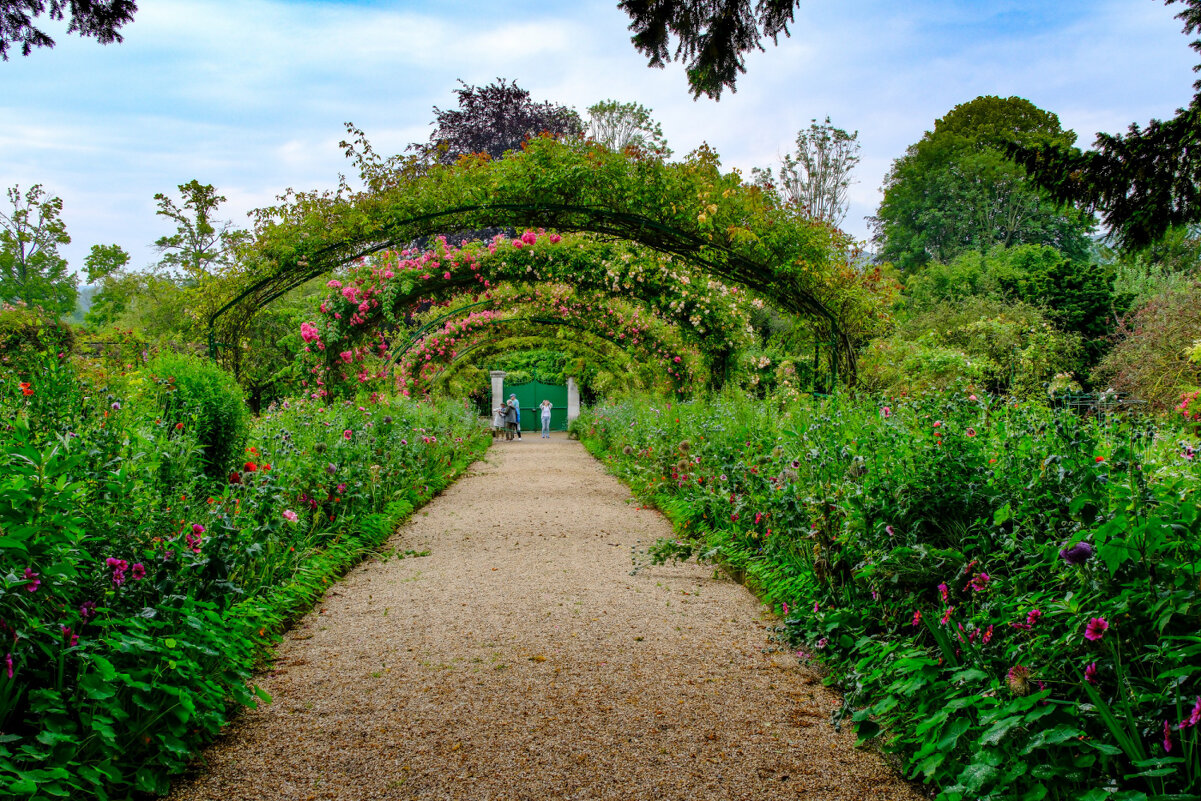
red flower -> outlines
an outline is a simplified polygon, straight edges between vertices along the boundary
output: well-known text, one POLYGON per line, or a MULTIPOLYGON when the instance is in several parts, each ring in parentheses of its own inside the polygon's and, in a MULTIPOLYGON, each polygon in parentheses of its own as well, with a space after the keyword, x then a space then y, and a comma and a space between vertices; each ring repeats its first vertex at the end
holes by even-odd
POLYGON ((229 484, 241 484, 241 477, 240 473, 236 471, 232 471, 229 477, 229 484))
POLYGON ((272 467, 269 463, 266 463, 262 464, 260 469, 265 472, 269 471, 273 468, 272 467))
POLYGON ((259 469, 255 462, 248 462, 244 463, 244 468, 245 472, 255 472, 259 469))
POLYGON ((21 382, 19 386, 24 396, 29 396, 35 393, 32 389, 30 382, 21 382))
POLYGON ((184 429, 184 425, 182 422, 178 422, 175 426, 176 431, 177 430, 182 430, 184 429))
POLYGON ((1100 456, 1095 457, 1095 463, 1100 463, 1104 461, 1104 457, 1100 456))

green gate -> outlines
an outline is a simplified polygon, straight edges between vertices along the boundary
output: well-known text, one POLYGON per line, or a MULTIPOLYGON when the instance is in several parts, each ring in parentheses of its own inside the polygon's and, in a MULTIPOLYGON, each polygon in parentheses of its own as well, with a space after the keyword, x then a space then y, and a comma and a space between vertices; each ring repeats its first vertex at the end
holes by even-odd
POLYGON ((510 394, 516 394, 521 414, 521 431, 541 431, 541 412, 540 405, 544 399, 552 402, 551 429, 557 431, 567 430, 567 389, 565 385, 546 384, 536 380, 518 385, 505 385, 503 398, 507 401, 510 394))

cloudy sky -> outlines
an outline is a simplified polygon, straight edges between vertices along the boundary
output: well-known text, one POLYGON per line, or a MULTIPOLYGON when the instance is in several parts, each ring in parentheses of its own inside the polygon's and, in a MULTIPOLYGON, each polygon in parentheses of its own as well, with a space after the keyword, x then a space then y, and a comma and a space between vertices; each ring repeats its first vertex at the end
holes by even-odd
POLYGON ((1122 131, 1130 122, 1168 116, 1191 97, 1194 59, 1170 6, 1151 0, 802 0, 792 37, 751 56, 735 95, 692 101, 680 65, 652 71, 629 43, 628 20, 612 0, 198 0, 144 0, 123 44, 106 46, 62 34, 57 47, 0 63, 0 186, 41 184, 64 200, 64 217, 74 241, 64 251, 77 270, 92 243, 116 243, 130 251, 135 267, 156 261, 151 242, 171 230, 155 213, 154 195, 196 178, 230 198, 224 215, 246 226, 245 212, 269 203, 284 189, 328 188, 350 167, 337 145, 349 120, 366 131, 379 152, 390 153, 428 137, 433 106, 454 107, 456 79, 483 85, 499 77, 517 80, 537 100, 552 100, 580 110, 601 99, 635 100, 653 109, 678 157, 707 141, 730 167, 769 166, 790 149, 798 129, 828 115, 838 126, 859 131, 863 155, 845 228, 863 238, 889 164, 951 107, 980 95, 1021 96, 1054 113, 1087 145, 1097 132, 1122 131))

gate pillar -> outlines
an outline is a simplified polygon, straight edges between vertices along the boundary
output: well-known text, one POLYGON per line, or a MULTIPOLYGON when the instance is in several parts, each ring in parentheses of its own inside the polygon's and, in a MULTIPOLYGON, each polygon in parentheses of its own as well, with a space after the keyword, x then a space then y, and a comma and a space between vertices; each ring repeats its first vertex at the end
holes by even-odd
POLYGON ((488 417, 491 419, 493 411, 497 408, 504 405, 505 401, 504 392, 504 379, 507 374, 505 371, 490 371, 491 381, 492 399, 488 417))
POLYGON ((567 419, 568 423, 578 418, 580 414, 580 399, 578 386, 574 377, 567 377, 567 419))

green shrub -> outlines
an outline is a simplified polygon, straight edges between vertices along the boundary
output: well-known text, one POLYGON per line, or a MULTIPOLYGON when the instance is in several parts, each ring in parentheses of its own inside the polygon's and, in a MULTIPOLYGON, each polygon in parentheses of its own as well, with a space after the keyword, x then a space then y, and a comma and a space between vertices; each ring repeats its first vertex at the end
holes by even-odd
POLYGON ((210 360, 185 354, 163 352, 149 366, 149 372, 159 387, 158 398, 163 419, 174 425, 182 424, 192 429, 202 449, 206 473, 213 478, 223 478, 238 465, 247 434, 250 416, 244 400, 242 390, 235 378, 210 360))

